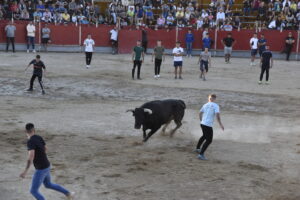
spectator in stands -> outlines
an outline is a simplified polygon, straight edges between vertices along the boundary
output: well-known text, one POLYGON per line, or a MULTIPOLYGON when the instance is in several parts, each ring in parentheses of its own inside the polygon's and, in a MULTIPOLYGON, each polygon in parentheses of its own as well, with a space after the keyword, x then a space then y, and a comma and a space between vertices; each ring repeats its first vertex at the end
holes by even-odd
POLYGON ((162 28, 162 26, 163 28, 166 22, 166 19, 161 15, 160 16, 157 20, 157 23, 158 27, 162 28))
POLYGON ((174 25, 175 20, 171 13, 169 13, 169 14, 166 21, 167 25, 172 26, 174 25))
MULTIPOLYGON (((244 16, 249 16, 251 9, 251 4, 250 0, 243 0, 243 4, 244 16)), ((278 1, 280 0, 276 0, 278 1)))
POLYGON ((144 14, 143 9, 139 7, 136 7, 136 11, 135 15, 136 21, 135 23, 138 25, 142 25, 143 24, 143 20, 144 14))
POLYGON ((182 7, 177 7, 177 10, 175 16, 177 20, 180 20, 184 18, 184 8, 182 7))
POLYGON ((24 0, 20 0, 18 7, 19 8, 19 12, 21 13, 25 11, 26 9, 27 11, 27 7, 25 3, 24 4, 24 0))
POLYGON ((191 29, 189 29, 188 32, 185 37, 186 47, 187 57, 191 57, 192 55, 192 47, 194 40, 194 36, 191 29))
POLYGON ((34 24, 33 21, 30 21, 26 28, 27 32, 27 53, 29 53, 30 43, 32 46, 32 51, 33 53, 37 52, 35 50, 35 35, 36 29, 34 24))
POLYGON ((204 24, 203 19, 201 16, 199 16, 196 23, 197 27, 196 25, 197 29, 197 30, 203 27, 203 22, 204 24))
POLYGON ((170 8, 168 4, 164 3, 162 6, 162 14, 164 18, 167 18, 169 14, 170 8))
POLYGON ((45 6, 42 1, 39 1, 37 6, 36 7, 37 11, 38 9, 43 15, 43 13, 45 10, 45 6))
POLYGON ((286 60, 289 61, 290 55, 292 51, 294 43, 295 43, 295 39, 292 34, 293 33, 289 32, 288 35, 285 40, 285 48, 284 52, 286 53, 286 60))
POLYGON ((66 5, 68 5, 67 2, 66 2, 63 0, 57 0, 56 5, 58 5, 58 12, 63 13, 64 13, 66 9, 65 8, 66 5))
POLYGON ((62 23, 67 24, 70 22, 70 16, 66 10, 62 15, 62 23))
POLYGON ((148 7, 147 9, 146 7, 145 14, 146 18, 146 22, 148 25, 150 21, 154 19, 153 12, 151 8, 152 7, 148 7))
POLYGON ((217 14, 216 18, 217 22, 216 20, 217 26, 218 26, 224 22, 225 20, 225 14, 223 10, 224 9, 220 9, 218 13, 217 14))
POLYGON ((37 9, 33 14, 34 21, 36 22, 40 22, 41 19, 43 15, 42 16, 42 11, 41 13, 39 9, 37 9))
POLYGON ((115 25, 114 30, 113 28, 110 32, 110 39, 112 46, 112 53, 113 55, 118 53, 118 47, 117 49, 118 45, 118 27, 116 26, 115 25))
POLYGON ((131 25, 134 23, 134 15, 135 17, 134 7, 132 6, 130 6, 127 12, 127 17, 131 25))
POLYGON ((266 13, 266 9, 264 3, 265 2, 260 2, 258 9, 258 13, 257 18, 259 20, 265 20, 266 13))
POLYGON ((222 26, 222 29, 225 31, 232 31, 233 29, 233 27, 230 23, 228 19, 225 24, 225 25, 222 26))
POLYGON ((45 51, 47 52, 48 44, 50 41, 50 34, 51 32, 50 27, 49 29, 47 22, 44 27, 42 29, 42 45, 45 51))
POLYGON ((52 20, 52 14, 47 8, 43 14, 42 21, 47 22, 45 23, 50 23, 52 20))
POLYGON ((77 8, 77 4, 76 4, 75 0, 72 0, 69 4, 68 6, 69 14, 72 15, 74 14, 77 8))
POLYGON ((15 34, 16 28, 13 22, 12 21, 8 23, 10 24, 7 24, 5 28, 6 36, 6 52, 8 52, 9 46, 11 42, 12 45, 12 49, 14 54, 15 52, 15 42, 14 44, 15 38, 15 34))

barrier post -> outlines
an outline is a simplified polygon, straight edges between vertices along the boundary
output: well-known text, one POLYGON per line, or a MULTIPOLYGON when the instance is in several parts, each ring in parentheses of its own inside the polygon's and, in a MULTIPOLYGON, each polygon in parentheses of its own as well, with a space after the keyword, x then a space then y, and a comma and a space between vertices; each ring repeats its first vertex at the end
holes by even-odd
POLYGON ((296 53, 296 60, 298 61, 299 47, 299 42, 300 38, 299 40, 300 35, 300 31, 298 29, 297 34, 298 32, 297 36, 298 34, 297 40, 296 53))
POLYGON ((178 26, 176 26, 176 43, 178 40, 178 26))
POLYGON ((215 39, 214 44, 214 49, 215 49, 214 53, 214 57, 216 57, 217 49, 217 38, 218 40, 217 35, 218 30, 216 28, 215 30, 215 36, 214 41, 215 39))
POLYGON ((39 41, 38 40, 39 44, 39 51, 41 51, 41 22, 39 21, 38 27, 39 41))
POLYGON ((80 23, 79 28, 79 41, 78 42, 80 48, 81 46, 81 42, 82 34, 81 30, 82 32, 81 25, 80 23))

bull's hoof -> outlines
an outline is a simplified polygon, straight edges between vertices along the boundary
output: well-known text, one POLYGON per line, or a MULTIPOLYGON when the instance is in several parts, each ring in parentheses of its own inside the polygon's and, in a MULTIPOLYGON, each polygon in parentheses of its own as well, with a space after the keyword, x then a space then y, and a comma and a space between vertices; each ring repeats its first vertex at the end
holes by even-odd
POLYGON ((144 141, 142 142, 146 143, 148 139, 146 138, 142 140, 144 141))

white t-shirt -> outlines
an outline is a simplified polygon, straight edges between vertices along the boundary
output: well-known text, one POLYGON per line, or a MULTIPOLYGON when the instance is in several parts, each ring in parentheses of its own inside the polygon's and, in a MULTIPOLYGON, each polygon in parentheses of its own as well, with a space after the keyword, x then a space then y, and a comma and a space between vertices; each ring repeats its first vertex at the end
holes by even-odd
POLYGON ((35 26, 33 25, 28 24, 26 28, 27 30, 27 36, 31 37, 35 37, 35 26))
POLYGON ((217 15, 216 19, 219 20, 220 19, 225 20, 225 13, 223 12, 218 12, 217 15))
POLYGON ((110 39, 113 40, 117 41, 118 33, 119 32, 115 30, 113 29, 110 31, 111 35, 110 39))
MULTIPOLYGON (((180 48, 175 47, 172 52, 174 54, 180 54, 178 53, 183 54, 184 52, 183 48, 179 47, 180 48)), ((181 56, 174 56, 174 61, 183 61, 183 57, 181 56)))
POLYGON ((216 114, 221 112, 220 111, 218 104, 217 104, 213 102, 209 102, 205 104, 204 104, 200 110, 200 112, 202 112, 203 113, 202 118, 201 124, 205 125, 206 126, 212 127, 213 125, 214 119, 216 114))
POLYGON ((258 38, 254 38, 254 37, 250 39, 251 49, 257 49, 258 47, 258 38))
POLYGON ((93 39, 87 39, 89 38, 85 39, 84 43, 85 47, 85 52, 93 52, 93 45, 95 45, 95 43, 93 39))

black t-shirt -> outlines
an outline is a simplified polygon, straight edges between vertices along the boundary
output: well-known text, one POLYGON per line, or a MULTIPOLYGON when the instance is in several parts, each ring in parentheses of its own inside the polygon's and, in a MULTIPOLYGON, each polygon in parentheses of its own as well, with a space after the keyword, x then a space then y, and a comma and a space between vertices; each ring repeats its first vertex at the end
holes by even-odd
MULTIPOLYGON (((293 36, 289 37, 290 36, 286 37, 286 40, 293 41, 291 40, 295 40, 295 38, 293 36)), ((292 47, 293 45, 294 44, 290 44, 286 43, 286 46, 288 46, 292 47)))
POLYGON ((262 54, 262 65, 265 66, 269 67, 270 65, 270 59, 272 58, 272 54, 271 51, 266 50, 266 52, 265 50, 262 54))
POLYGON ((233 43, 235 40, 233 38, 225 37, 223 40, 224 43, 226 47, 231 47, 233 43))
POLYGON ((45 146, 46 144, 41 136, 35 135, 33 135, 27 142, 27 146, 28 150, 35 150, 35 154, 34 158, 33 163, 36 169, 40 169, 39 170, 48 168, 50 165, 50 163, 47 157, 45 150, 45 146))
POLYGON ((44 64, 41 60, 39 61, 38 61, 36 59, 32 60, 29 64, 33 64, 33 74, 40 75, 42 75, 43 70, 42 72, 42 70, 46 68, 44 64))

